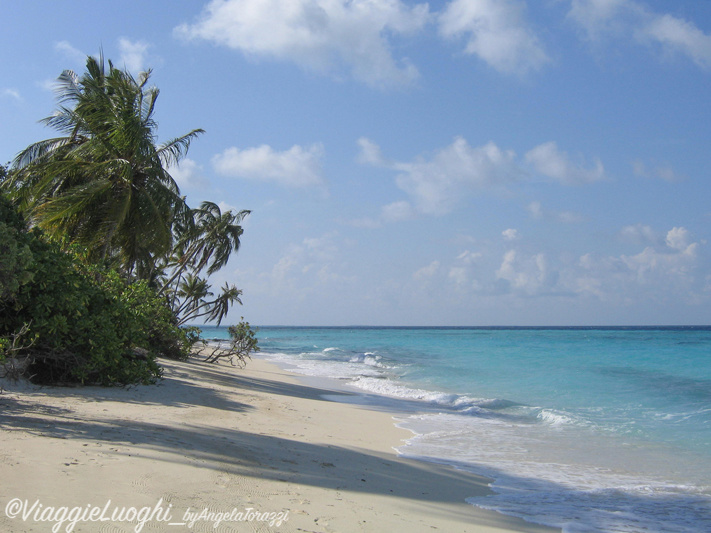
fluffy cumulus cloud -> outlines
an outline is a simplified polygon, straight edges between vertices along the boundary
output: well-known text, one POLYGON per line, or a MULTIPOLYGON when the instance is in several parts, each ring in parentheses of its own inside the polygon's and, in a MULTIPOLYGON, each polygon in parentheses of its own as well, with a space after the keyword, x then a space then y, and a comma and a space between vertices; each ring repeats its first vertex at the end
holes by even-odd
POLYGON ((467 250, 451 260, 437 260, 416 272, 416 279, 443 282, 443 290, 448 282, 459 298, 468 296, 524 298, 591 298, 608 304, 612 302, 624 306, 644 305, 644 302, 658 304, 662 301, 696 303, 707 293, 707 277, 700 267, 700 243, 695 242, 687 228, 675 227, 665 232, 658 232, 647 226, 637 225, 624 228, 620 233, 630 237, 625 241, 632 252, 618 255, 587 253, 576 258, 564 252, 558 255, 522 249, 513 245, 513 241, 503 241, 504 248, 486 248, 476 252, 467 250))
POLYGON ((145 70, 147 54, 150 45, 143 41, 131 41, 126 38, 120 38, 118 43, 120 55, 120 63, 134 75, 145 70))
POLYGON ((254 57, 267 57, 291 61, 311 70, 338 73, 341 68, 349 69, 354 78, 373 86, 390 86, 410 83, 419 76, 417 69, 404 58, 395 59, 389 39, 396 35, 413 33, 423 28, 430 16, 427 4, 409 5, 398 0, 214 0, 206 6, 197 23, 182 25, 176 28, 176 34, 186 39, 203 39, 237 50, 254 57))
POLYGON ((530 164, 534 170, 543 175, 564 184, 577 184, 595 182, 606 178, 604 168, 600 160, 596 159, 587 169, 583 161, 574 161, 567 153, 560 150, 555 142, 551 141, 540 145, 529 151, 525 156, 526 162, 530 164))
POLYGON ((665 55, 678 54, 685 56, 702 68, 707 69, 711 68, 711 35, 705 33, 691 22, 667 13, 657 13, 641 2, 633 0, 572 0, 568 17, 582 28, 588 39, 594 42, 600 42, 612 37, 621 38, 631 36, 641 44, 660 48, 665 55))
POLYGON ((695 252, 698 244, 689 242, 690 236, 688 230, 682 227, 674 227, 666 234, 665 242, 668 247, 672 249, 683 253, 689 256, 695 256, 695 252))
POLYGON ((510 228, 505 230, 502 233, 504 240, 509 241, 513 241, 519 239, 520 235, 517 229, 510 228))
POLYGON ((630 234, 636 233, 649 243, 642 251, 635 254, 623 254, 619 256, 600 256, 593 254, 585 254, 580 258, 576 281, 578 292, 582 294, 590 293, 604 300, 624 298, 629 300, 648 294, 659 298, 668 297, 677 300, 693 301, 697 299, 698 288, 702 281, 698 273, 698 255, 699 243, 691 242, 691 236, 686 228, 676 227, 669 230, 663 238, 647 226, 638 225, 625 228, 623 232, 630 234), (645 292, 649 288, 654 288, 653 292, 645 292))
POLYGON ((54 44, 54 49, 68 60, 75 64, 77 66, 81 66, 85 64, 87 56, 87 54, 76 48, 67 41, 59 41, 54 44))
POLYGON ((274 182, 291 187, 305 187, 322 185, 324 181, 321 174, 321 161, 324 155, 324 147, 318 143, 305 148, 297 144, 288 150, 280 152, 267 145, 242 150, 235 147, 231 147, 213 157, 212 162, 216 172, 224 176, 274 182))
POLYGON ((422 281, 431 278, 439 271, 440 267, 440 261, 435 260, 428 265, 419 269, 413 273, 413 279, 417 281, 422 281))
POLYGON ((473 252, 469 250, 465 250, 456 257, 454 265, 450 267, 448 276, 449 280, 455 283, 460 290, 463 286, 467 284, 473 289, 478 290, 481 288, 479 283, 476 279, 472 280, 471 277, 474 265, 479 263, 483 256, 482 252, 473 252))
POLYGON ((500 282, 505 282, 511 291, 528 296, 534 296, 554 292, 558 281, 558 273, 550 268, 545 254, 539 253, 528 257, 515 250, 510 250, 505 253, 501 264, 496 273, 496 279, 500 282))
MULTIPOLYGON (((463 137, 457 137, 451 145, 439 150, 429 159, 419 157, 411 162, 390 162, 383 158, 379 148, 371 141, 363 139, 359 141, 362 151, 360 160, 386 167, 399 172, 396 178, 396 185, 409 196, 414 212, 430 215, 443 215, 451 212, 466 195, 480 190, 489 189, 508 184, 518 179, 521 173, 515 161, 515 153, 509 150, 503 150, 491 142, 479 147, 471 147, 463 137)), ((405 208, 404 204, 400 204, 400 212, 405 208)))
POLYGON ((663 240, 654 229, 647 225, 640 224, 624 226, 620 232, 620 236, 623 241, 635 244, 648 245, 662 244, 663 240))
POLYGON ((169 166, 168 171, 180 188, 203 188, 208 186, 208 180, 205 178, 202 166, 197 163, 193 160, 189 158, 185 158, 176 166, 169 166))
MULTIPOLYGON (((358 139, 359 151, 358 162, 392 170, 397 173, 395 179, 396 184, 409 198, 394 202, 383 207, 379 219, 363 219, 352 223, 362 227, 379 227, 382 223, 412 219, 419 215, 445 216, 464 203, 472 195, 494 191, 504 191, 531 175, 523 169, 515 152, 502 149, 492 142, 476 147, 471 146, 464 137, 456 137, 451 145, 436 150, 427 156, 419 156, 410 162, 392 160, 383 155, 381 148, 369 138, 358 139)), ((607 178, 603 165, 597 158, 590 165, 580 157, 574 158, 559 149, 555 142, 546 142, 527 152, 522 161, 539 174, 564 185, 592 183, 607 178)), ((537 200, 529 204, 527 209, 534 218, 550 218, 566 224, 579 223, 585 219, 581 214, 570 211, 546 211, 537 200)), ((510 228, 502 235, 510 241, 517 237, 516 230, 510 228)))
POLYGON ((532 70, 537 70, 550 61, 535 33, 527 24, 525 18, 526 3, 518 0, 452 0, 439 17, 439 30, 444 37, 450 39, 463 38, 467 40, 464 52, 477 56, 491 66, 501 72, 523 74, 532 70))

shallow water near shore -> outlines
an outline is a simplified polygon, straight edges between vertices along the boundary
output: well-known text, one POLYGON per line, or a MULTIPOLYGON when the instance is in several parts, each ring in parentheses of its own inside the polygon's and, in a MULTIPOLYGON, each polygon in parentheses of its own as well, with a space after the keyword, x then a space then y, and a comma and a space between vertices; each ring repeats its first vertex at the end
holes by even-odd
MULTIPOLYGON (((264 327, 258 333, 262 354, 302 374, 338 380, 339 385, 361 392, 361 401, 380 405, 397 413, 397 423, 413 432, 413 437, 398 450, 402 455, 451 465, 493 478, 494 496, 467 500, 473 504, 572 532, 711 532, 711 327, 645 328, 296 328, 264 327)), ((203 338, 227 339, 227 328, 204 328, 203 338)))

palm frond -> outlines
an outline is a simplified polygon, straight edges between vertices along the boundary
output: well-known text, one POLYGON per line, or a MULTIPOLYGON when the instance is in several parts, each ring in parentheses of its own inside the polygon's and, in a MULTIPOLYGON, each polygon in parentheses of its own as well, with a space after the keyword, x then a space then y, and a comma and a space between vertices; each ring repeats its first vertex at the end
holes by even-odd
POLYGON ((176 165, 187 153, 191 142, 200 135, 204 133, 204 130, 200 129, 195 129, 187 134, 169 141, 160 146, 157 150, 157 153, 162 163, 167 167, 176 165))

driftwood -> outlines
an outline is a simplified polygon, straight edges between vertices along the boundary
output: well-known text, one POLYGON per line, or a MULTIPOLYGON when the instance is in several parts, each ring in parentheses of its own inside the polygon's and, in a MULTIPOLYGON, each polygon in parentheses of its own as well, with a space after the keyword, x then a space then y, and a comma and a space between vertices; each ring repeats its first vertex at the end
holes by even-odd
POLYGON ((202 340, 202 347, 196 350, 197 355, 203 358, 206 363, 216 363, 223 360, 227 361, 233 366, 244 367, 250 357, 249 352, 244 349, 240 344, 233 341, 217 341, 217 343, 209 343, 202 340))
POLYGON ((34 339, 25 344, 23 338, 29 330, 30 324, 24 324, 22 328, 16 333, 10 336, 10 345, 5 348, 3 353, 4 359, 0 365, 0 378, 8 378, 16 382, 24 374, 27 368, 33 360, 33 356, 28 352, 34 343, 34 339))

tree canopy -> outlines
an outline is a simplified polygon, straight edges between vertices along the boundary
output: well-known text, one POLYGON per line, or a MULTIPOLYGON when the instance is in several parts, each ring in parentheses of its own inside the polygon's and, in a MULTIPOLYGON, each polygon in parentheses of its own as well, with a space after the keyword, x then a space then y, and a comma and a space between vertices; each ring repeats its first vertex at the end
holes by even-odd
MULTIPOLYGON (((196 210, 189 207, 168 170, 186 156, 191 142, 204 131, 198 128, 162 144, 157 144, 157 124, 154 117, 159 90, 148 85, 150 70, 135 77, 101 58, 88 57, 85 72, 80 76, 67 69, 57 80, 57 110, 41 122, 56 131, 58 136, 34 143, 18 154, 9 170, 0 165, 0 374, 8 372, 7 361, 23 360, 22 370, 29 370, 42 381, 73 381, 111 384, 154 380, 160 373, 154 359, 157 355, 184 358, 197 338, 195 331, 181 326, 200 319, 220 324, 234 303, 241 304, 241 290, 226 282, 217 295, 212 292, 209 278, 223 267, 240 247, 241 223, 250 211, 222 211, 216 203, 205 201, 196 210)), ((239 326, 251 333, 248 324, 239 326)))
POLYGON ((148 85, 151 71, 141 73, 137 80, 126 71, 115 68, 109 60, 107 69, 103 58, 88 57, 85 73, 81 76, 68 69, 57 80, 57 110, 42 122, 62 135, 32 144, 17 155, 7 187, 29 216, 30 222, 44 229, 48 234, 85 247, 94 260, 111 259, 127 273, 147 277, 156 265, 156 260, 169 255, 172 249, 175 223, 191 213, 167 169, 185 157, 191 142, 204 130, 198 129, 156 146, 157 126, 154 117, 159 90, 148 85))

